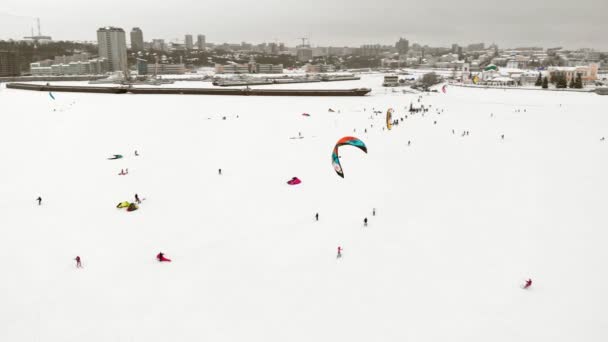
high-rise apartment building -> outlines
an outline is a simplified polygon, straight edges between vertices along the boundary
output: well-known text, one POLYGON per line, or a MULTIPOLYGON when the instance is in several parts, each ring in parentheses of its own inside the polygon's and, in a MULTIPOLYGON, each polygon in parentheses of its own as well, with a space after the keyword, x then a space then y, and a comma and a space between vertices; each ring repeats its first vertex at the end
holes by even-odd
POLYGON ((127 72, 127 53, 125 33, 122 28, 110 27, 99 28, 97 32, 99 57, 101 58, 105 58, 108 62, 109 71, 120 71, 127 72))
POLYGON ((131 45, 131 49, 137 51, 143 51, 144 49, 144 45, 143 34, 142 30, 138 27, 134 27, 131 31, 130 33, 131 45))
POLYGON ((206 39, 205 35, 203 35, 199 34, 197 37, 197 46, 198 50, 204 50, 206 45, 206 39))
POLYGON ((185 34, 185 48, 188 50, 192 50, 193 48, 193 36, 191 34, 187 34, 186 36, 185 34))

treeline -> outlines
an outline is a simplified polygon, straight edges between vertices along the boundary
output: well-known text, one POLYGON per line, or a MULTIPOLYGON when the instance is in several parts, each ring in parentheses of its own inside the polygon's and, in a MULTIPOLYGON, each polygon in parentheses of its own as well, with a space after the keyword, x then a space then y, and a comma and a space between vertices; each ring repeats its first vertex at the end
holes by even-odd
POLYGON ((535 86, 539 86, 545 89, 549 88, 549 83, 554 84, 556 88, 560 89, 569 88, 578 89, 582 89, 584 85, 583 84, 581 73, 577 73, 576 76, 571 78, 569 83, 565 74, 557 74, 552 77, 550 82, 546 76, 542 77, 540 72, 536 81, 535 86))

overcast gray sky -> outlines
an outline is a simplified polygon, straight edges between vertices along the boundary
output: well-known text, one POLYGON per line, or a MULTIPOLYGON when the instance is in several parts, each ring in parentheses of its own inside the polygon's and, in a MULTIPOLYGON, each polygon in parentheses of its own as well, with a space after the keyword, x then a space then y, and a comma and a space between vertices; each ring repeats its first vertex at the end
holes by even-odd
POLYGON ((31 17, 41 17, 42 33, 50 35, 55 39, 76 40, 95 40, 97 27, 112 25, 122 27, 128 32, 134 26, 142 27, 145 41, 158 38, 183 40, 184 33, 205 34, 208 42, 258 42, 279 40, 291 46, 297 44, 299 37, 310 37, 312 45, 353 46, 369 43, 393 44, 401 36, 415 42, 436 46, 448 46, 454 43, 465 44, 475 42, 497 43, 502 47, 529 46, 533 45, 547 47, 562 46, 570 48, 587 47, 608 50, 608 0, 500 0, 417 0, 307 0, 240 0, 218 1, 178 0, 162 1, 118 0, 89 1, 84 0, 1 0, 0 5, 0 39, 19 38, 29 33, 34 21, 31 17))

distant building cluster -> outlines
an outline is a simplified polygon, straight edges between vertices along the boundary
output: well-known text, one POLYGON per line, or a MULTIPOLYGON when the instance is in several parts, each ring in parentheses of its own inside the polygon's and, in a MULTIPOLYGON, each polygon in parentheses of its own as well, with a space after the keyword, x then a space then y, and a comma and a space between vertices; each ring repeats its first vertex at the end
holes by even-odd
MULTIPOLYGON (((36 61, 30 64, 31 75, 80 75, 119 72, 127 75, 135 69, 139 75, 184 74, 198 65, 215 65, 215 72, 221 74, 274 74, 283 73, 284 68, 301 68, 308 73, 326 73, 341 69, 363 70, 367 68, 399 69, 409 67, 450 70, 464 82, 515 84, 537 83, 539 74, 551 81, 575 80, 590 83, 607 70, 608 54, 590 49, 568 50, 557 48, 522 47, 511 49, 499 49, 496 44, 475 43, 463 45, 455 43, 447 47, 433 47, 412 42, 402 36, 392 45, 372 43, 357 47, 337 46, 312 46, 308 37, 298 38, 301 42, 291 48, 278 41, 256 44, 246 42, 214 44, 208 43, 204 34, 185 34, 182 39, 168 40, 157 38, 145 40, 143 29, 134 26, 127 37, 123 29, 109 26, 97 29, 98 54, 94 56, 84 53, 77 53, 71 56, 58 56, 51 60, 36 61), (265 63, 257 63, 252 60, 260 55, 265 63), (489 65, 495 66, 496 70, 486 70, 489 65), (130 51, 127 50, 127 39, 130 38, 130 51), (250 63, 242 63, 247 57, 251 57, 250 63)), ((0 52, 0 75, 18 75, 20 69, 19 56, 9 52, 0 52)), ((40 34, 28 38, 28 42, 39 44, 47 38, 40 34)))
POLYGON ((109 71, 107 60, 103 59, 93 59, 85 61, 73 61, 66 63, 53 64, 46 61, 36 62, 30 64, 30 71, 32 76, 46 76, 75 75, 98 75, 107 73, 109 71))
POLYGON ((33 76, 39 76, 50 75, 54 76, 65 75, 96 75, 103 74, 109 71, 107 60, 103 59, 91 59, 89 53, 79 53, 69 56, 57 56, 52 60, 49 59, 30 63, 30 71, 33 76))

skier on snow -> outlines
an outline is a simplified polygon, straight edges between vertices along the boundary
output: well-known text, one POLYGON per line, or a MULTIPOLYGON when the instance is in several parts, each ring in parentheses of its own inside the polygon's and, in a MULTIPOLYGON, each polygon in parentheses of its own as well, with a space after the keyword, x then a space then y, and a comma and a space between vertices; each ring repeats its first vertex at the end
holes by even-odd
POLYGON ((138 195, 139 194, 135 194, 135 201, 139 204, 141 204, 141 201, 138 195))
POLYGON ((39 205, 41 205, 42 198, 40 196, 35 200, 37 200, 39 205))
POLYGON ((342 249, 341 246, 338 246, 337 249, 337 258, 341 258, 342 254, 341 253, 342 249))
POLYGON ((525 289, 526 289, 530 288, 532 284, 532 280, 530 279, 529 279, 525 281, 525 283, 522 288, 525 289))
POLYGON ((81 263, 81 259, 78 255, 74 260, 76 261, 76 266, 77 268, 81 268, 83 267, 81 263))

